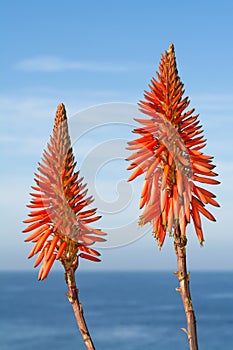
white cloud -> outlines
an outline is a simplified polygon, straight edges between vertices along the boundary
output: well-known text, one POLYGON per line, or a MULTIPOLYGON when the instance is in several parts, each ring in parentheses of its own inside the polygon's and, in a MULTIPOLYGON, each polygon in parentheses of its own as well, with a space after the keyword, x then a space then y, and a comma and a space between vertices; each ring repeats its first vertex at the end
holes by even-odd
POLYGON ((114 64, 106 62, 99 62, 101 63, 96 62, 86 61, 87 62, 67 60, 59 57, 53 56, 37 56, 37 57, 25 59, 19 62, 15 66, 15 68, 25 71, 38 72, 58 72, 71 70, 75 70, 93 72, 123 72, 127 70, 127 67, 119 64, 114 64))

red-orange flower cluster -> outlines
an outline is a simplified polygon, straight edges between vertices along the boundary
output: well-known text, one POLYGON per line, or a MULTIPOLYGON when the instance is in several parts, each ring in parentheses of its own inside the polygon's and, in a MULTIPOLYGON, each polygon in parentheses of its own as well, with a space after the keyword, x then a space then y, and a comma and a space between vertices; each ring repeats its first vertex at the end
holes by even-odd
POLYGON ((162 246, 167 232, 171 234, 175 234, 185 238, 187 225, 192 217, 197 235, 201 245, 204 240, 200 215, 201 214, 214 221, 213 215, 205 208, 206 204, 219 206, 215 199, 215 195, 195 183, 218 184, 219 182, 212 178, 217 175, 213 170, 212 157, 200 152, 207 142, 202 135, 203 130, 198 120, 198 115, 193 115, 194 109, 185 111, 189 104, 188 97, 183 97, 184 92, 183 85, 178 75, 174 50, 172 43, 169 48, 162 56, 157 75, 157 80, 152 78, 149 92, 145 92, 145 101, 140 101, 139 105, 141 112, 151 117, 151 119, 135 119, 144 126, 136 129, 133 132, 142 136, 138 139, 129 142, 128 150, 137 151, 126 159, 132 161, 128 169, 135 169, 129 180, 130 181, 142 174, 146 174, 141 195, 140 208, 145 208, 138 224, 143 225, 149 222, 153 222, 153 231, 160 247, 162 246))
POLYGON ((38 253, 34 266, 36 267, 43 261, 42 265, 39 272, 38 279, 45 279, 47 276, 55 260, 59 260, 63 264, 68 262, 72 263, 79 257, 95 261, 100 261, 98 257, 100 254, 95 250, 89 247, 94 243, 106 241, 102 236, 106 234, 100 230, 91 228, 86 225, 97 220, 101 217, 95 215, 97 209, 92 209, 84 210, 84 208, 94 201, 92 197, 86 197, 87 192, 86 185, 82 183, 83 178, 80 178, 79 173, 74 171, 76 165, 69 136, 67 120, 65 108, 63 104, 59 104, 57 109, 53 132, 46 150, 44 150, 41 163, 39 163, 38 174, 35 174, 35 180, 36 186, 31 186, 35 192, 31 193, 32 199, 28 207, 33 209, 25 223, 30 224, 23 232, 27 233, 33 231, 24 241, 32 241, 34 245, 28 256, 29 258, 38 253))

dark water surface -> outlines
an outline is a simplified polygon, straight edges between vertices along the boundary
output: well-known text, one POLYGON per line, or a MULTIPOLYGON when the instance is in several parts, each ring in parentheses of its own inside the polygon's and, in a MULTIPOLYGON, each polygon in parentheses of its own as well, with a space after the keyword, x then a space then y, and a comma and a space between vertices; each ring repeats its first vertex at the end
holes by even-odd
MULTIPOLYGON (((186 326, 185 318, 179 293, 174 290, 178 285, 176 278, 172 272, 77 272, 77 279, 80 295, 88 325, 97 350, 152 350, 188 349, 186 334, 179 329, 186 326)), ((66 287, 62 272, 51 272, 47 280, 39 283, 36 278, 36 272, 0 272, 0 350, 39 350, 43 349, 66 350, 85 349, 82 343, 81 337, 77 329, 71 307, 65 295, 66 287)), ((198 326, 199 345, 201 350, 233 350, 233 272, 192 272, 191 277, 191 289, 193 302, 196 313, 198 326)))

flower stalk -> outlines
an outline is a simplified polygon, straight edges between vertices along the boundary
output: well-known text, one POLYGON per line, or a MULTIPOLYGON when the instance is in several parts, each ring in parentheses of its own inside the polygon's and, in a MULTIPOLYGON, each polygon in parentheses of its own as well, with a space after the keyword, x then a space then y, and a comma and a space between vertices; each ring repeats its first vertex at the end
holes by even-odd
POLYGON ((78 266, 78 258, 76 258, 76 260, 72 265, 66 264, 64 264, 65 272, 65 278, 67 285, 68 289, 68 293, 66 295, 68 299, 72 306, 76 321, 82 337, 83 341, 86 346, 87 350, 95 350, 95 348, 88 329, 84 316, 84 313, 83 308, 78 296, 79 291, 77 288, 75 277, 75 272, 78 266))
POLYGON ((201 214, 210 220, 215 221, 214 216, 206 209, 206 205, 219 206, 213 193, 203 188, 202 184, 214 185, 220 182, 212 178, 218 175, 212 170, 216 167, 212 163, 213 156, 205 155, 202 151, 206 144, 202 127, 199 123, 198 114, 194 114, 195 108, 186 110, 190 102, 188 97, 184 97, 184 86, 178 74, 174 47, 172 43, 162 56, 156 78, 152 78, 149 88, 144 94, 145 100, 139 102, 139 110, 150 119, 135 119, 141 126, 132 131, 136 134, 140 134, 139 138, 128 142, 128 149, 134 152, 126 159, 132 161, 127 170, 133 170, 128 182, 143 174, 144 178, 140 202, 140 207, 143 211, 139 219, 140 226, 151 222, 154 236, 158 243, 159 248, 162 248, 167 235, 173 236, 178 269, 177 274, 180 284, 179 289, 183 303, 187 321, 187 332, 189 345, 191 350, 198 350, 195 314, 192 305, 189 281, 186 265, 187 226, 192 220, 200 245, 204 243, 204 237, 201 218, 201 214))
POLYGON ((182 329, 187 334, 189 346, 190 350, 198 350, 198 342, 196 324, 196 319, 195 314, 192 303, 189 283, 190 281, 190 274, 187 270, 186 263, 186 251, 187 239, 180 239, 180 235, 177 235, 174 240, 174 246, 177 259, 177 264, 178 270, 175 274, 179 281, 180 287, 176 288, 177 291, 180 292, 186 317, 187 326, 187 330, 183 328, 182 329))
POLYGON ((72 305, 76 320, 86 347, 90 350, 94 348, 84 317, 82 308, 78 296, 78 292, 75 280, 75 272, 78 267, 79 261, 82 258, 96 262, 100 261, 99 257, 101 253, 90 247, 96 242, 104 242, 105 233, 100 230, 89 227, 89 224, 98 220, 101 216, 96 216, 96 209, 86 209, 93 201, 92 196, 86 197, 87 193, 86 184, 83 184, 83 177, 80 177, 79 171, 75 171, 76 164, 74 157, 68 130, 68 125, 65 107, 63 104, 59 104, 56 113, 53 131, 46 149, 44 150, 41 161, 39 164, 38 171, 35 175, 35 186, 32 186, 33 192, 31 193, 32 199, 28 207, 32 209, 28 219, 23 221, 30 225, 22 232, 27 233, 34 231, 25 239, 26 243, 30 241, 34 244, 28 256, 30 258, 38 254, 33 267, 41 265, 38 276, 38 280, 42 280, 46 279, 55 261, 59 261, 63 266, 65 270, 65 277, 69 292, 67 296, 72 305))

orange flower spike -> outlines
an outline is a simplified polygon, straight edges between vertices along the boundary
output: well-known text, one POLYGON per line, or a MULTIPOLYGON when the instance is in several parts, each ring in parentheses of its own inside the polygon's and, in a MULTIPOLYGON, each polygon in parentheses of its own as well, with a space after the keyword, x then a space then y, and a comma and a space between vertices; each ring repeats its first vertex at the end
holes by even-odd
POLYGON ((217 174, 213 172, 214 166, 212 162, 213 157, 206 155, 200 151, 205 145, 202 127, 198 119, 199 115, 194 113, 194 108, 186 110, 190 102, 188 98, 183 96, 184 88, 177 71, 174 47, 171 43, 169 48, 162 56, 157 75, 157 79, 153 78, 149 87, 150 91, 144 93, 145 100, 139 102, 139 110, 150 119, 138 118, 134 119, 143 126, 135 129, 134 133, 142 135, 138 139, 130 141, 128 149, 132 151, 137 150, 137 152, 130 155, 127 160, 134 161, 128 169, 133 169, 140 160, 149 162, 147 167, 138 166, 129 178, 129 182, 141 174, 145 177, 140 204, 140 208, 146 205, 140 223, 145 224, 153 219, 153 210, 147 207, 147 202, 154 207, 154 226, 159 245, 162 246, 164 239, 164 231, 174 234, 178 232, 185 237, 187 225, 190 221, 190 214, 192 214, 193 221, 199 240, 203 242, 200 212, 210 220, 215 219, 204 206, 208 204, 219 206, 212 194, 208 191, 196 186, 195 181, 210 184, 220 184, 217 180, 213 179, 217 174), (147 180, 152 179, 152 185, 149 191, 147 180), (159 206, 160 214, 155 206, 159 206), (195 196, 203 205, 200 205, 195 196), (157 220, 159 214, 161 220, 157 220))
MULTIPOLYGON (((148 193, 148 192, 150 180, 145 179, 143 183, 142 191, 141 193, 141 197, 144 197, 146 195, 147 197, 148 193)), ((141 209, 141 206, 140 207, 141 209)))
POLYGON ((42 250, 38 255, 35 261, 34 266, 35 267, 36 267, 40 264, 44 257, 44 250, 42 250))
POLYGON ((97 209, 95 208, 96 209, 91 209, 78 214, 77 216, 79 219, 84 218, 91 216, 95 214, 97 209))
MULTIPOLYGON (((162 224, 165 228, 167 226, 168 216, 169 205, 169 201, 167 197, 166 196, 166 200, 165 204, 164 209, 161 214, 162 216, 162 224)), ((167 192, 166 189, 165 191, 167 192)))
POLYGON ((51 234, 52 233, 52 229, 50 229, 46 231, 40 238, 36 243, 35 246, 34 254, 37 254, 43 247, 47 239, 51 234))
POLYGON ((29 226, 25 229, 24 228, 23 233, 26 233, 31 231, 37 228, 41 227, 42 223, 41 222, 37 222, 29 226))
POLYGON ((176 172, 176 180, 179 197, 180 195, 182 198, 183 194, 183 182, 182 175, 181 171, 177 169, 176 172))
POLYGON ((86 224, 89 223, 99 220, 101 217, 102 216, 98 216, 94 217, 86 219, 82 219, 82 222, 86 224))
POLYGON ((83 246, 79 248, 81 249, 79 250, 81 250, 88 253, 89 254, 96 256, 100 256, 100 253, 95 250, 91 248, 88 248, 84 246, 83 246))
POLYGON ((79 257, 87 259, 92 261, 99 262, 100 260, 100 259, 94 256, 83 253, 79 254, 79 257))
POLYGON ((201 190, 199 190, 199 187, 195 185, 193 187, 193 191, 196 196, 205 204, 209 203, 208 202, 208 200, 207 200, 205 195, 203 194, 201 190))
POLYGON ((35 239, 39 236, 46 230, 50 227, 49 226, 48 224, 43 224, 45 225, 41 225, 43 226, 41 227, 34 232, 23 241, 28 242, 35 239))
POLYGON ((204 238, 202 228, 195 227, 195 230, 200 243, 202 245, 204 241, 204 238))
POLYGON ((210 197, 208 197, 207 202, 212 205, 218 207, 220 207, 219 203, 212 198, 210 197))
POLYGON ((129 178, 128 181, 132 181, 133 180, 138 176, 142 174, 143 174, 143 169, 140 167, 139 166, 129 178))
POLYGON ((161 190, 160 195, 160 204, 161 214, 164 211, 166 204, 168 196, 168 192, 165 188, 164 190, 161 190))
MULTIPOLYGON (((148 197, 148 191, 143 195, 141 195, 140 203, 139 207, 141 208, 139 209, 143 208, 147 201, 148 197)), ((148 186, 147 187, 148 189, 148 186)))
POLYGON ((167 230, 170 235, 172 232, 172 230, 174 222, 173 206, 173 203, 172 198, 169 198, 169 206, 167 220, 167 230))
POLYGON ((190 221, 190 201, 189 201, 187 192, 184 192, 183 194, 184 208, 184 212, 186 219, 187 223, 191 222, 190 221))
POLYGON ((154 219, 153 222, 153 230, 154 236, 157 240, 158 238, 158 234, 160 230, 161 226, 161 217, 159 217, 161 216, 157 217, 157 219, 154 219))
POLYGON ((166 234, 166 230, 164 226, 162 225, 161 224, 160 229, 158 235, 158 244, 159 248, 161 248, 164 242, 166 234))
POLYGON ((174 216, 175 220, 177 220, 178 222, 179 216, 179 199, 178 194, 177 185, 173 185, 173 204, 174 216))
POLYGON ((202 244, 204 240, 200 213, 210 220, 215 221, 214 217, 204 206, 208 204, 219 206, 212 193, 197 186, 196 182, 212 185, 219 184, 220 182, 212 178, 218 175, 212 170, 216 167, 212 164, 212 157, 204 154, 200 151, 205 147, 206 143, 201 125, 199 125, 198 115, 193 115, 194 109, 186 110, 190 102, 188 98, 183 96, 185 90, 178 74, 174 49, 172 43, 162 56, 158 73, 156 73, 157 79, 153 78, 149 87, 149 91, 144 93, 145 101, 139 102, 139 110, 149 118, 146 122, 144 119, 136 119, 143 127, 137 128, 132 132, 142 135, 141 142, 130 141, 128 149, 132 151, 136 149, 137 153, 127 157, 133 162, 128 169, 135 169, 135 163, 138 167, 128 180, 132 180, 142 174, 145 178, 141 197, 140 208, 146 205, 143 213, 140 217, 139 224, 143 225, 152 221, 154 235, 160 249, 163 244, 167 233, 174 238, 174 244, 177 261, 178 272, 176 273, 180 283, 179 291, 181 295, 186 316, 188 340, 190 349, 197 350, 198 346, 196 330, 195 315, 192 305, 189 283, 189 277, 186 266, 186 250, 187 240, 186 229, 191 217, 193 222, 198 240, 202 244), (145 181, 149 180, 153 184, 149 190, 145 181), (147 162, 146 166, 142 166, 142 162, 147 162), (151 152, 146 150, 147 146, 151 152), (189 305, 187 309, 187 299, 189 305))
POLYGON ((64 251, 67 245, 67 242, 65 241, 63 241, 60 246, 57 253, 56 258, 58 260, 61 258, 64 251))
POLYGON ((47 252, 46 253, 46 260, 49 260, 52 254, 53 254, 59 240, 59 237, 58 236, 54 236, 51 243, 49 248, 47 252))
POLYGON ((195 181, 197 181, 203 183, 215 185, 220 184, 220 182, 216 180, 207 178, 206 177, 202 177, 195 175, 193 177, 194 182, 195 181))
POLYGON ((56 258, 56 255, 54 254, 53 253, 49 260, 45 263, 45 265, 43 269, 43 272, 41 276, 41 280, 45 279, 47 277, 50 270, 51 269, 56 258))
POLYGON ((40 268, 38 275, 38 280, 39 280, 43 279, 41 278, 44 270, 44 263, 40 268))
POLYGON ((182 205, 180 208, 179 217, 179 221, 180 229, 181 237, 185 237, 186 231, 186 223, 187 225, 185 214, 184 206, 182 205))
POLYGON ((170 168, 169 164, 166 164, 164 167, 163 176, 162 180, 161 189, 164 190, 167 186, 167 182, 170 168))
POLYGON ((59 260, 65 267, 73 261, 74 263, 78 258, 83 256, 78 255, 79 249, 79 243, 86 242, 86 246, 98 241, 105 241, 104 239, 96 236, 96 232, 101 232, 94 229, 85 227, 80 236, 78 232, 82 230, 81 219, 84 225, 98 220, 100 216, 92 216, 96 213, 96 209, 89 209, 83 212, 83 209, 93 201, 92 197, 86 198, 87 190, 84 190, 86 185, 82 183, 83 178, 79 177, 79 171, 75 173, 75 164, 70 138, 68 132, 68 126, 65 108, 63 104, 59 104, 57 109, 53 131, 46 149, 43 153, 41 162, 39 164, 38 171, 35 175, 35 180, 36 186, 32 186, 32 190, 36 192, 31 193, 32 200, 28 207, 35 209, 30 213, 28 218, 24 222, 30 224, 23 232, 26 233, 33 231, 24 241, 32 241, 34 245, 29 254, 29 258, 38 253, 39 254, 35 262, 36 267, 43 261, 38 277, 40 279, 46 279, 55 259, 59 260))
POLYGON ((152 181, 152 184, 149 198, 149 202, 150 206, 154 206, 157 201, 158 199, 159 201, 159 194, 160 190, 158 186, 158 182, 160 177, 160 173, 161 172, 157 171, 152 178, 151 183, 152 181))
POLYGON ((153 161, 150 165, 146 174, 145 179, 146 179, 150 178, 153 173, 157 167, 159 163, 159 158, 155 159, 153 159, 153 161))

